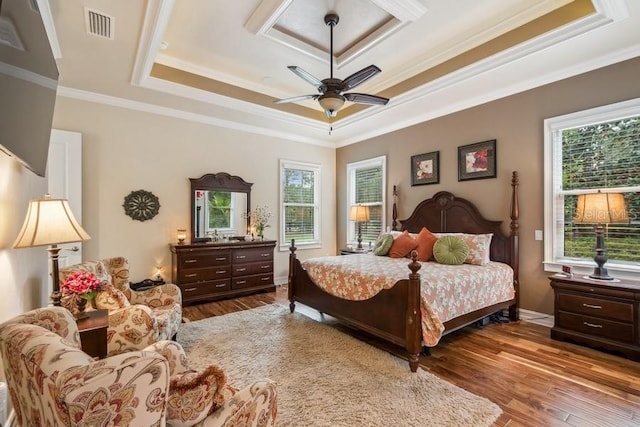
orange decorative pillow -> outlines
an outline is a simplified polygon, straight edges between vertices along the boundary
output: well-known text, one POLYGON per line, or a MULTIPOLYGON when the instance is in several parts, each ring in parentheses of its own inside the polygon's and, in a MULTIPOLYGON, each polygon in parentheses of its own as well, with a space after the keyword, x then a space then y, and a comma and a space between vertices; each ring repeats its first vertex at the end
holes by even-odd
POLYGON ((431 259, 433 255, 433 248, 438 238, 425 227, 423 227, 420 232, 415 239, 418 243, 417 250, 417 260, 425 262, 431 259))
POLYGON ((201 372, 187 371, 170 377, 169 395, 167 401, 167 424, 176 427, 185 427, 194 425, 201 421, 224 403, 226 392, 226 377, 222 369, 214 365, 210 365, 201 372))
POLYGON ((102 290, 98 292, 94 300, 94 304, 97 309, 102 309, 113 310, 122 308, 130 306, 130 303, 124 294, 118 289, 111 285, 106 285, 102 290))
POLYGON ((394 239, 393 243, 389 252, 389 256, 393 258, 401 258, 407 256, 410 252, 418 247, 418 243, 415 239, 411 237, 407 231, 404 231, 401 235, 394 239))

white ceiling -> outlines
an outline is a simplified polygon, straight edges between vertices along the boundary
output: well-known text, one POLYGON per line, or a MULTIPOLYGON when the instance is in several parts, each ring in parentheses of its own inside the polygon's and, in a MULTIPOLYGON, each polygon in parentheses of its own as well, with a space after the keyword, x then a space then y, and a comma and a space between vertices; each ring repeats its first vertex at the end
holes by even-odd
POLYGON ((44 17, 51 16, 59 51, 60 95, 159 113, 303 142, 337 147, 379 135, 468 107, 640 55, 640 0, 353 0, 180 0, 83 0, 75 3, 64 0, 38 0, 44 17), (315 88, 286 68, 295 64, 321 80, 329 76, 329 28, 322 20, 327 12, 339 13, 340 21, 334 29, 334 75, 341 79, 373 63, 383 71, 355 91, 391 97, 388 105, 357 109, 347 103, 330 124, 315 101, 278 105, 272 104, 275 99, 315 93, 315 88), (530 34, 525 39, 447 69, 445 73, 428 76, 439 67, 469 56, 469 52, 482 52, 493 41, 512 39, 528 22, 530 34), (559 26, 543 27, 546 17, 559 15, 558 8, 579 7, 593 5, 596 11, 559 26), (85 21, 87 9, 109 17, 112 39, 89 34, 85 21))

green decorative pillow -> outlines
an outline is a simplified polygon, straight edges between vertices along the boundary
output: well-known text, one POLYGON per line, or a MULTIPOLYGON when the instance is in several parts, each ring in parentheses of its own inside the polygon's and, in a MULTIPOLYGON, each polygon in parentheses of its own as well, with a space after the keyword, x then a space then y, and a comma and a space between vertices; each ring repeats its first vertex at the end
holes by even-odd
POLYGON ((386 256, 388 253, 393 243, 394 239, 391 234, 381 234, 376 241, 373 249, 373 253, 378 256, 386 256))
POLYGON ((460 265, 464 263, 469 254, 469 248, 463 239, 459 237, 449 236, 443 236, 438 239, 434 245, 433 250, 433 255, 438 263, 452 265, 460 265))

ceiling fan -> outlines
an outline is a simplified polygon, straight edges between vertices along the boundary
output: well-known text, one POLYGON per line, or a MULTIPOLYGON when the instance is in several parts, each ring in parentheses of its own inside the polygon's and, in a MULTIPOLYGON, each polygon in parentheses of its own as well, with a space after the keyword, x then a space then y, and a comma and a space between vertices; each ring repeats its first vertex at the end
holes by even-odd
POLYGON ((324 16, 324 23, 330 27, 330 77, 323 80, 320 80, 301 68, 296 66, 288 66, 289 69, 304 80, 315 86, 319 93, 315 94, 292 97, 275 101, 276 104, 296 102, 309 99, 317 100, 324 110, 328 118, 336 117, 338 111, 343 105, 345 101, 350 101, 356 103, 375 105, 386 105, 390 99, 374 95, 359 93, 345 92, 353 89, 373 77, 382 71, 376 66, 371 65, 362 69, 342 80, 333 77, 333 27, 337 25, 339 18, 338 14, 331 13, 324 16))

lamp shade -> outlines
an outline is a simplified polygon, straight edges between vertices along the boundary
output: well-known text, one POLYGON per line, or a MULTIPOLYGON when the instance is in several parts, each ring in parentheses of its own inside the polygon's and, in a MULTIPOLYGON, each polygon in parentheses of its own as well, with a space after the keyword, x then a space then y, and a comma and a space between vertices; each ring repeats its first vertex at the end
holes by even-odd
POLYGON ((342 107, 345 101, 345 98, 337 93, 328 92, 323 95, 319 97, 318 101, 326 113, 327 117, 334 117, 337 115, 337 111, 342 107))
POLYGON ((13 245, 14 248, 23 248, 75 242, 91 239, 87 233, 80 225, 75 218, 66 199, 53 199, 48 195, 41 199, 30 200, 26 217, 21 230, 16 240, 13 245))
POLYGON ((622 223, 629 223, 629 218, 624 199, 623 194, 619 193, 603 193, 599 192, 597 193, 583 194, 578 196, 576 212, 574 219, 574 223, 588 223, 599 224, 622 223))
POLYGON ((368 206, 356 205, 351 207, 349 219, 352 221, 360 222, 364 222, 369 221, 370 216, 369 215, 369 210, 368 206))

